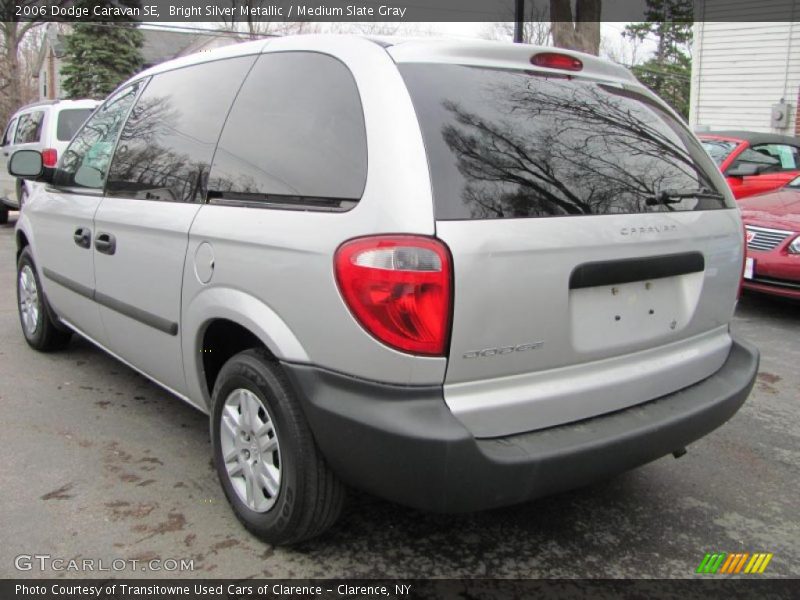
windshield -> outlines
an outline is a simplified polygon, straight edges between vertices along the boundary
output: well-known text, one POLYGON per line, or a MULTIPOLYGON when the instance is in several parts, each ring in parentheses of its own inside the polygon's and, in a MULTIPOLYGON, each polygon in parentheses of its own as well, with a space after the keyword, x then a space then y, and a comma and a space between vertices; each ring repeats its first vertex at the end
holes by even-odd
POLYGON ((85 108, 87 109, 67 109, 59 111, 57 126, 57 139, 60 141, 70 141, 82 124, 83 124, 93 111, 93 109, 85 108))
POLYGON ((432 178, 437 219, 475 219, 637 213, 726 208, 709 172, 718 171, 687 128, 645 95, 610 84, 545 76, 524 71, 437 64, 408 64, 400 66, 421 124, 432 178), (653 198, 693 190, 705 193, 654 203, 653 198))
POLYGON ((702 139, 701 142, 704 148, 719 167, 733 151, 738 146, 738 142, 724 140, 706 139, 702 139))

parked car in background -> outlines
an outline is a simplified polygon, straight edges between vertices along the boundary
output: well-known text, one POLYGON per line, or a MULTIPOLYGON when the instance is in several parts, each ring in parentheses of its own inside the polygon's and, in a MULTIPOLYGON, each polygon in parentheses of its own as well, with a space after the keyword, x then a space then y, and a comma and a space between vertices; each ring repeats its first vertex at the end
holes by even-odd
POLYGON ((800 176, 780 190, 762 195, 754 196, 740 202, 740 206, 747 233, 747 256, 743 285, 746 289, 779 296, 800 299, 800 176))
POLYGON ((8 159, 17 149, 33 149, 42 153, 45 168, 53 168, 73 136, 99 103, 94 99, 44 101, 27 105, 14 113, 5 128, 0 145, 0 223, 7 222, 9 210, 18 210, 30 193, 29 184, 10 175, 7 168, 8 159))
POLYGON ((40 153, 20 149, 10 160, 14 174, 50 183, 36 188, 17 224, 18 304, 23 335, 35 350, 53 350, 78 332, 210 416, 214 465, 232 509, 247 528, 272 543, 296 542, 319 534, 336 521, 347 484, 412 507, 439 512, 467 512, 506 505, 583 485, 676 452, 726 422, 744 402, 755 380, 759 352, 729 331, 745 259, 741 215, 721 173, 679 116, 622 67, 594 56, 519 44, 452 41, 378 41, 346 36, 304 35, 246 43, 160 64, 122 85, 87 121, 52 172, 43 172, 40 153))
POLYGON ((704 147, 723 173, 735 197, 739 199, 781 188, 800 175, 800 138, 773 134, 739 131, 718 132, 697 134, 704 147))

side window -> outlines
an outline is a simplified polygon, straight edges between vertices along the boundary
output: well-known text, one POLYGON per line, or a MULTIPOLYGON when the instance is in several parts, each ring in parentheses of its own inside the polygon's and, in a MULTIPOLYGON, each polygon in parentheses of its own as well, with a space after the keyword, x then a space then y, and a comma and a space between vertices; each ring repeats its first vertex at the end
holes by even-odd
POLYGON ((205 197, 205 188, 210 164, 219 135, 231 104, 248 70, 256 58, 251 56, 212 62, 155 75, 136 103, 122 132, 109 173, 106 189, 106 195, 138 199, 183 202, 202 202, 205 197))
POLYGON ((361 101, 352 74, 343 63, 327 55, 308 52, 284 52, 261 55, 244 83, 226 122, 214 159, 209 180, 208 198, 210 203, 269 205, 281 207, 301 206, 332 209, 347 208, 360 199, 365 185, 367 170, 367 145, 361 101))
POLYGON ((8 124, 3 135, 2 142, 0 146, 6 146, 12 143, 13 138, 17 121, 17 119, 12 119, 8 124))
POLYGON ((102 189, 118 134, 133 103, 139 90, 143 83, 139 81, 119 91, 106 101, 104 105, 97 110, 73 139, 65 152, 56 172, 54 182, 55 186, 102 189))
POLYGON ((14 143, 18 144, 35 143, 40 141, 44 115, 44 111, 35 111, 21 115, 19 120, 14 143))
POLYGON ((752 150, 764 156, 774 159, 778 163, 769 171, 792 171, 800 168, 800 162, 798 159, 798 148, 784 144, 763 144, 753 146, 752 150))
POLYGON ((759 174, 770 173, 775 173, 783 171, 792 171, 800 169, 800 152, 797 147, 784 144, 758 144, 745 149, 737 158, 732 167, 735 167, 741 164, 753 164, 759 167, 759 174))

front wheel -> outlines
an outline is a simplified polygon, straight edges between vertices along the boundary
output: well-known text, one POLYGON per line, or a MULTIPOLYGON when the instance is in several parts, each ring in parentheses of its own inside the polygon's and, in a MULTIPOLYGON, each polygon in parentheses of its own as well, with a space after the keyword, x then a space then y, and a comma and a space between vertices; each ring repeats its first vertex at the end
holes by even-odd
POLYGON ((50 351, 64 347, 69 341, 71 334, 59 328, 51 317, 51 312, 44 295, 29 246, 22 251, 18 260, 17 281, 17 290, 18 310, 23 333, 28 344, 35 349, 41 351, 50 351))
POLYGON ((344 499, 344 488, 326 464, 317 447, 301 409, 285 376, 278 365, 261 350, 253 349, 239 353, 227 361, 217 377, 212 399, 212 440, 214 463, 225 493, 236 515, 246 528, 262 539, 275 545, 297 543, 321 534, 333 524, 340 514, 344 499))

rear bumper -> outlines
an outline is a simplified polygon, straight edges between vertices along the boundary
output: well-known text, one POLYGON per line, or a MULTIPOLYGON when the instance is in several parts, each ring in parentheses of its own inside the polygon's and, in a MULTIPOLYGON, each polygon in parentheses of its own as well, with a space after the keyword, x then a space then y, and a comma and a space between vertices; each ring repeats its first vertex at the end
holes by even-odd
POLYGON ((743 280, 743 288, 750 291, 793 299, 800 299, 800 280, 795 281, 763 278, 759 278, 754 280, 743 280))
POLYGON ((284 365, 299 396, 316 439, 329 464, 345 482, 376 495, 416 508, 440 512, 466 512, 513 504, 596 481, 660 458, 708 434, 735 414, 751 390, 758 369, 759 353, 753 346, 735 339, 727 360, 715 374, 690 387, 634 407, 571 424, 501 438, 479 439, 472 436, 450 412, 444 401, 441 386, 404 387, 368 382, 306 365, 284 365))

